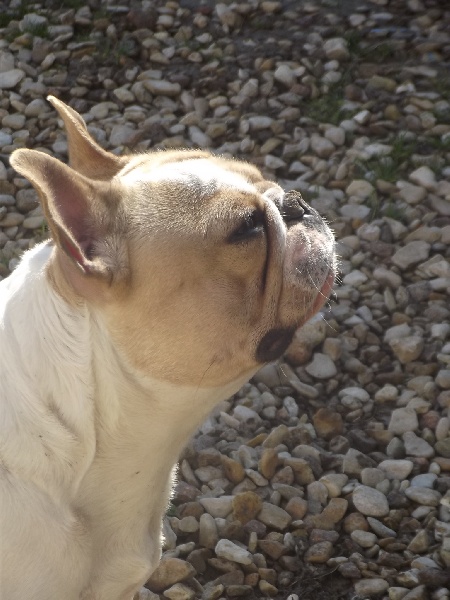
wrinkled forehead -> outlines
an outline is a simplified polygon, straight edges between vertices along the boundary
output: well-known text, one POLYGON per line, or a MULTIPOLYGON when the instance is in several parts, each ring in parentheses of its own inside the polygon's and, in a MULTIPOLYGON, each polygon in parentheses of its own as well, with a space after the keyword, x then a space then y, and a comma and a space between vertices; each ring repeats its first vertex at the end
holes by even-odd
POLYGON ((178 192, 192 199, 206 200, 215 196, 222 191, 234 192, 240 195, 253 194, 257 191, 254 185, 242 174, 233 169, 233 162, 225 164, 215 163, 210 160, 197 158, 165 163, 157 166, 145 161, 126 169, 119 175, 122 182, 128 186, 155 186, 162 190, 170 189, 174 192, 178 192))

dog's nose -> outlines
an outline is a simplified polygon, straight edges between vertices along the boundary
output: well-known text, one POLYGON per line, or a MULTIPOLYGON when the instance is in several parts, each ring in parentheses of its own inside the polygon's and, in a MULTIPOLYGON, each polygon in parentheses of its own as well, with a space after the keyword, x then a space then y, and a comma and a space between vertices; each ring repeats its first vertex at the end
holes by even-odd
POLYGON ((309 207, 304 201, 300 193, 296 191, 289 191, 283 196, 280 208, 281 214, 285 222, 294 221, 301 221, 306 215, 310 214, 309 207))

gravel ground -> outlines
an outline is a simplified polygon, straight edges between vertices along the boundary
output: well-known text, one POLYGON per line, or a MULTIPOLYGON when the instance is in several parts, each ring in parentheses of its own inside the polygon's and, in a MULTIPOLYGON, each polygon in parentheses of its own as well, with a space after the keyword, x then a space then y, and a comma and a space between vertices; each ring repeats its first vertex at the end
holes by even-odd
POLYGON ((247 598, 322 600, 448 600, 450 580, 450 66, 450 10, 446 0, 306 1, 249 0, 245 2, 59 0, 9 1, 0 8, 0 279, 15 268, 21 252, 46 236, 45 223, 32 188, 9 167, 8 156, 16 147, 29 146, 66 159, 66 137, 45 97, 52 92, 82 113, 91 131, 104 147, 118 152, 173 147, 204 147, 253 162, 288 189, 298 189, 333 225, 339 244, 341 276, 334 301, 300 332, 281 363, 268 366, 203 424, 181 458, 178 485, 165 523, 166 553, 141 598, 173 600, 247 598))

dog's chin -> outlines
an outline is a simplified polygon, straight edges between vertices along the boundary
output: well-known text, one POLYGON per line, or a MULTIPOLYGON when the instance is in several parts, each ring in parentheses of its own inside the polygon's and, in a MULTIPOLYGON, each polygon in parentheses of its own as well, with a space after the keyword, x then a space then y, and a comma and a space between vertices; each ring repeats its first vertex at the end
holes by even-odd
POLYGON ((277 327, 269 330, 261 339, 257 347, 255 355, 258 362, 262 364, 275 361, 283 355, 291 343, 296 332, 299 329, 311 318, 318 312, 327 301, 331 293, 335 278, 334 273, 330 271, 315 298, 310 308, 301 322, 290 326, 277 327))

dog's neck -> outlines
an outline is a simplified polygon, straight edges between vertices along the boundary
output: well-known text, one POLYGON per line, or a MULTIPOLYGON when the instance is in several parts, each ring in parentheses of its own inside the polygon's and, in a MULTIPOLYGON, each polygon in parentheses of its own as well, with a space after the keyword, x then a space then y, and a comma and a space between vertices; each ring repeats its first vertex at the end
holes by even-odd
MULTIPOLYGON (((100 314, 84 303, 69 303, 50 285, 48 268, 52 250, 48 243, 30 251, 7 283, 9 300, 4 309, 5 340, 0 343, 5 355, 2 359, 8 362, 8 353, 12 353, 10 364, 21 364, 27 375, 27 383, 11 400, 17 410, 20 405, 29 405, 29 409, 23 411, 23 421, 12 426, 17 429, 11 439, 20 444, 33 444, 29 453, 17 452, 17 456, 39 455, 41 460, 35 462, 42 471, 32 473, 33 465, 14 465, 39 483, 43 481, 58 494, 74 498, 80 493, 88 500, 90 481, 89 471, 95 474, 97 462, 102 460, 102 478, 138 471, 155 483, 151 469, 166 473, 164 485, 180 451, 197 427, 217 402, 236 391, 245 378, 222 388, 207 389, 177 386, 132 373, 112 343, 100 314), (155 465, 153 458, 157 454, 165 457, 165 464, 155 465), (29 403, 31 396, 39 397, 39 402, 29 403), (33 319, 24 322, 23 316, 31 314, 33 319), (26 327, 30 321, 34 323, 33 331, 26 327), (73 466, 71 472, 66 469, 67 462, 73 466), (108 463, 112 470, 108 475, 108 463)), ((5 461, 14 460, 14 448, 9 448, 5 461)), ((17 384, 9 382, 9 390, 17 384)), ((105 483, 105 494, 110 491, 105 483)), ((97 492, 101 492, 97 479, 97 492)))

